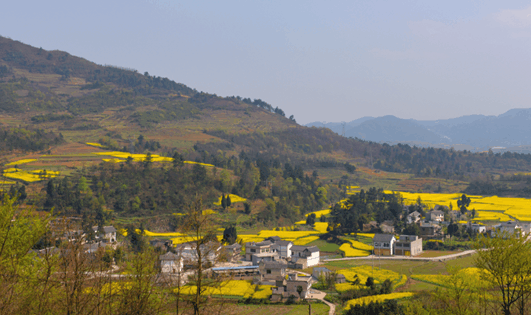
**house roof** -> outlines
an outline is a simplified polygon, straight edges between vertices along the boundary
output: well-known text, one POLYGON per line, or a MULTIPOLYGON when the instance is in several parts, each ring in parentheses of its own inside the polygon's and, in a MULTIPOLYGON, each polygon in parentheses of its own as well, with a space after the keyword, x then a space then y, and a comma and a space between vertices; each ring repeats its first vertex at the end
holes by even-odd
POLYGON ((230 249, 240 249, 243 247, 239 244, 237 243, 233 243, 235 244, 225 246, 225 248, 230 249))
POLYGON ((306 250, 307 250, 312 253, 317 252, 319 252, 319 248, 316 246, 310 246, 305 249, 306 250))
POLYGON ((421 214, 419 212, 415 211, 411 213, 407 216, 421 216, 421 214))
POLYGON ((281 262, 275 261, 264 261, 262 260, 259 264, 260 266, 264 266, 265 268, 276 269, 285 269, 287 268, 287 264, 281 262))
POLYGON ((280 241, 282 239, 278 236, 272 236, 266 239, 276 243, 276 241, 280 241))
POLYGON ((281 246, 286 246, 290 244, 290 243, 292 244, 294 243, 290 241, 278 240, 280 241, 275 241, 275 244, 277 244, 281 246))
POLYGON ((291 248, 292 251, 303 251, 307 248, 306 246, 298 245, 293 245, 291 248))
POLYGON ((167 252, 166 254, 162 255, 159 256, 159 260, 179 260, 180 258, 180 256, 175 254, 171 252, 167 252))
POLYGON ((434 210, 430 212, 430 214, 439 215, 444 215, 444 212, 439 210, 434 210))
POLYGON ((255 243, 253 242, 245 243, 250 245, 245 245, 248 246, 268 246, 272 244, 274 244, 270 241, 266 240, 264 241, 255 243))
POLYGON ((117 231, 115 227, 114 229, 114 226, 104 226, 103 228, 103 232, 106 233, 115 233, 117 231))
POLYGON ((375 234, 373 238, 373 242, 391 242, 391 241, 394 237, 394 235, 390 234, 375 234))
POLYGON ((325 267, 317 267, 313 269, 313 272, 330 272, 332 271, 325 267))
POLYGON ((342 274, 337 274, 336 277, 336 279, 346 279, 346 277, 342 274))

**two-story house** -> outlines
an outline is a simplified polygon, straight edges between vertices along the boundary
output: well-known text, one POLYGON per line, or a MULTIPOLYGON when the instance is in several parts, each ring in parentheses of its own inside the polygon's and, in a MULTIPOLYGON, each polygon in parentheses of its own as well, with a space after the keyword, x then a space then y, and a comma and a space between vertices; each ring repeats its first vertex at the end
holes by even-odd
POLYGON ((320 252, 317 246, 303 246, 293 245, 291 248, 292 255, 291 256, 291 262, 297 266, 297 268, 303 269, 309 267, 313 266, 318 264, 320 260, 320 252))
POLYGON ((373 238, 374 255, 385 256, 392 256, 394 253, 394 245, 396 241, 396 238, 391 234, 375 234, 373 238))
POLYGON ((166 254, 162 255, 159 256, 160 264, 162 273, 169 273, 174 274, 179 273, 182 271, 183 267, 183 259, 182 257, 171 252, 167 252, 166 254))
POLYGON ((420 221, 421 219, 421 214, 419 212, 415 211, 408 215, 406 220, 408 224, 416 223, 420 221))
POLYGON ((395 242, 395 250, 394 248, 395 255, 414 256, 419 255, 423 250, 422 243, 422 239, 415 235, 400 235, 399 239, 395 242))
POLYGON ((433 210, 427 213, 429 214, 426 215, 426 219, 433 221, 441 222, 444 221, 444 212, 440 210, 433 210))
POLYGON ((249 242, 245 244, 245 260, 250 261, 252 261, 252 255, 263 253, 268 253, 272 251, 271 248, 272 242, 268 240, 264 240, 266 241, 258 242, 249 242))

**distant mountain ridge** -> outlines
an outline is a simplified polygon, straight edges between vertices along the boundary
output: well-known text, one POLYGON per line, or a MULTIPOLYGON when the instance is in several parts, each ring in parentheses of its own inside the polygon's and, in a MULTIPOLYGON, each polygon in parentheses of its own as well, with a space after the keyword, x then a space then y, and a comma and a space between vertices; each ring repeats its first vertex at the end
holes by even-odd
POLYGON ((423 146, 432 144, 442 148, 453 145, 459 145, 469 147, 474 151, 482 151, 491 148, 496 151, 510 151, 524 153, 531 153, 531 108, 515 108, 497 116, 475 115, 468 115, 450 119, 430 120, 402 119, 391 115, 379 117, 365 117, 345 123, 337 122, 324 123, 320 122, 312 122, 305 126, 311 126, 328 128, 339 134, 343 134, 343 123, 345 126, 345 136, 358 138, 371 141, 393 143, 417 143, 423 146))

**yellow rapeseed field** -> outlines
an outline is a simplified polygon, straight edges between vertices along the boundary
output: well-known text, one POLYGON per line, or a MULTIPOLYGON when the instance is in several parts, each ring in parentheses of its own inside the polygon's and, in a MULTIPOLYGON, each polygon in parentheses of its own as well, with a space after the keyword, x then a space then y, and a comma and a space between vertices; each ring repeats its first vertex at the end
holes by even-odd
MULTIPOLYGON (((383 283, 387 279, 392 280, 394 287, 395 287, 404 283, 408 279, 405 276, 393 271, 379 268, 370 266, 363 265, 345 269, 339 270, 338 273, 343 274, 348 281, 354 281, 356 276, 360 281, 360 285, 365 285, 368 277, 373 277, 376 284, 383 283)), ((343 283, 341 284, 336 284, 336 290, 340 292, 345 291, 356 288, 356 286, 354 286, 350 283, 343 283)))
POLYGON ((36 161, 38 160, 36 159, 21 159, 23 160, 14 161, 7 164, 5 165, 8 166, 17 165, 29 163, 36 161))
MULTIPOLYGON (((244 202, 248 200, 246 199, 234 194, 230 194, 226 196, 230 196, 231 201, 231 205, 232 204, 239 202, 244 202)), ((220 196, 217 202, 214 202, 214 205, 221 206, 221 204, 222 196, 220 196)))
POLYGON ((308 237, 304 237, 297 239, 293 242, 295 246, 296 245, 305 245, 314 241, 320 238, 317 236, 306 236, 308 237))
MULTIPOLYGON (((233 296, 250 297, 258 299, 263 299, 267 298, 271 295, 272 291, 272 286, 264 285, 253 285, 251 281, 239 280, 231 280, 227 281, 222 281, 219 285, 207 288, 202 295, 222 295, 233 296)), ((184 286, 181 290, 181 294, 195 294, 197 288, 193 286, 184 286)))
POLYGON ((353 245, 351 246, 357 249, 372 251, 374 249, 373 246, 365 244, 361 242, 354 240, 347 240, 353 245))
MULTIPOLYGON (((147 154, 133 154, 125 152, 113 151, 111 152, 96 152, 92 154, 107 156, 111 156, 115 159, 103 159, 104 161, 117 163, 125 161, 129 156, 136 162, 141 162, 146 160, 147 154)), ((174 158, 168 157, 163 157, 159 155, 153 154, 152 153, 151 158, 153 162, 172 162, 174 158)), ((189 161, 183 161, 183 163, 188 164, 197 164, 205 166, 213 167, 214 165, 197 162, 189 161)))
POLYGON ((53 178, 59 176, 59 172, 50 171, 42 170, 37 170, 27 171, 19 169, 13 168, 8 168, 3 171, 3 176, 7 178, 16 179, 22 180, 28 182, 32 182, 41 181, 49 178, 53 178))
POLYGON ((327 231, 328 223, 326 222, 315 222, 314 225, 314 229, 320 233, 320 234, 324 234, 328 232, 327 231))
POLYGON ((349 310, 352 306, 359 305, 368 304, 372 302, 383 302, 387 300, 400 299, 412 297, 415 294, 411 292, 398 292, 400 293, 395 293, 379 295, 369 296, 364 297, 356 299, 350 300, 347 303, 345 310, 349 310))
POLYGON ((351 244, 347 243, 345 243, 340 246, 339 250, 344 252, 345 253, 345 257, 356 257, 369 256, 370 254, 370 252, 366 250, 357 249, 353 248, 351 244))
POLYGON ((99 143, 95 143, 87 142, 86 144, 90 146, 98 147, 103 148, 105 147, 103 145, 99 143))

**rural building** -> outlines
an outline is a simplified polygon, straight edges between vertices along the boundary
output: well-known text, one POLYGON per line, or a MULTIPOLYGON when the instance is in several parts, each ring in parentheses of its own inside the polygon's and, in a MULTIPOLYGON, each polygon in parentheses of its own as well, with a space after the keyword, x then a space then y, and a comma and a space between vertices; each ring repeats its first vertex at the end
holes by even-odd
POLYGON ((285 259, 291 257, 292 253, 291 249, 293 245, 294 244, 290 241, 279 240, 275 240, 273 245, 271 247, 272 250, 278 253, 279 257, 285 259))
POLYGON ((150 245, 153 247, 162 249, 162 251, 167 251, 173 248, 173 242, 172 240, 158 239, 154 239, 149 241, 150 245))
POLYGON ((259 265, 259 263, 263 261, 266 262, 278 261, 280 258, 277 252, 265 252, 264 253, 260 253, 254 254, 251 256, 252 265, 256 265, 255 266, 259 265))
POLYGON ((480 233, 485 233, 486 231, 486 227, 483 225, 482 225, 475 223, 474 224, 470 223, 466 226, 470 229, 475 232, 480 233))
POLYGON ((225 255, 229 261, 237 260, 241 252, 242 247, 240 244, 236 243, 233 243, 235 244, 224 246, 223 249, 223 255, 225 255))
POLYGON ((291 256, 291 262, 296 265, 296 268, 302 269, 313 266, 318 264, 320 260, 320 253, 319 249, 315 246, 301 246, 293 245, 291 248, 292 255, 291 256))
POLYGON ((272 289, 271 301, 276 302, 280 302, 287 301, 291 296, 294 300, 307 299, 311 285, 312 276, 299 276, 295 273, 291 273, 288 275, 288 279, 283 280, 282 284, 278 283, 276 287, 272 289))
POLYGON ((421 222, 420 225, 420 232, 421 236, 426 237, 437 237, 443 235, 442 228, 437 224, 432 223, 428 222, 421 222))
POLYGON ((517 221, 507 221, 494 226, 496 235, 500 234, 500 235, 505 233, 507 234, 522 233, 522 235, 527 235, 531 232, 531 228, 530 224, 524 224, 517 221))
POLYGON ((422 243, 422 239, 415 235, 400 235, 399 239, 395 242, 395 255, 415 256, 423 252, 422 243))
POLYGON ((260 284, 264 284, 269 283, 273 285, 277 281, 282 281, 285 279, 286 275, 287 264, 284 262, 272 261, 270 262, 262 261, 258 266, 260 277, 260 284))
MULTIPOLYGON (((221 244, 214 242, 208 242, 210 243, 200 245, 199 248, 201 256, 201 259, 204 264, 213 264, 217 261, 219 256, 221 253, 221 244)), ((190 242, 177 245, 175 250, 183 257, 185 265, 192 265, 196 264, 199 258, 197 248, 197 242, 190 242)))
POLYGON ((427 213, 429 214, 426 215, 426 219, 433 221, 441 222, 444 221, 444 212, 440 210, 433 210, 427 213))
POLYGON ((246 251, 245 256, 245 260, 250 261, 252 261, 252 255, 262 253, 269 253, 271 250, 271 245, 274 244, 270 241, 266 240, 267 241, 260 242, 254 243, 256 242, 249 242, 245 244, 246 251))
POLYGON ((415 211, 411 213, 407 216, 407 222, 408 224, 417 223, 421 218, 421 214, 419 212, 415 211))
POLYGON ((159 256, 160 264, 162 273, 167 273, 174 274, 179 273, 182 271, 183 267, 183 261, 182 257, 171 252, 167 252, 166 254, 162 255, 159 256))
POLYGON ((235 266, 231 267, 218 267, 212 268, 213 276, 220 278, 229 278, 235 280, 252 280, 259 276, 260 276, 259 267, 257 266, 235 266))
POLYGON ((313 270, 312 275, 315 279, 319 279, 321 276, 325 277, 331 273, 332 271, 325 267, 315 267, 313 270))
POLYGON ((116 242, 116 235, 117 229, 112 226, 104 226, 102 231, 100 231, 98 226, 93 226, 92 228, 96 236, 96 239, 102 239, 108 242, 116 242))
POLYGON ((373 238, 374 255, 388 256, 392 256, 394 253, 394 244, 396 241, 394 235, 390 234, 376 234, 373 238))
POLYGON ((380 223, 380 231, 381 229, 382 233, 389 234, 393 234, 394 232, 394 225, 393 223, 388 221, 384 221, 381 225, 380 223))

